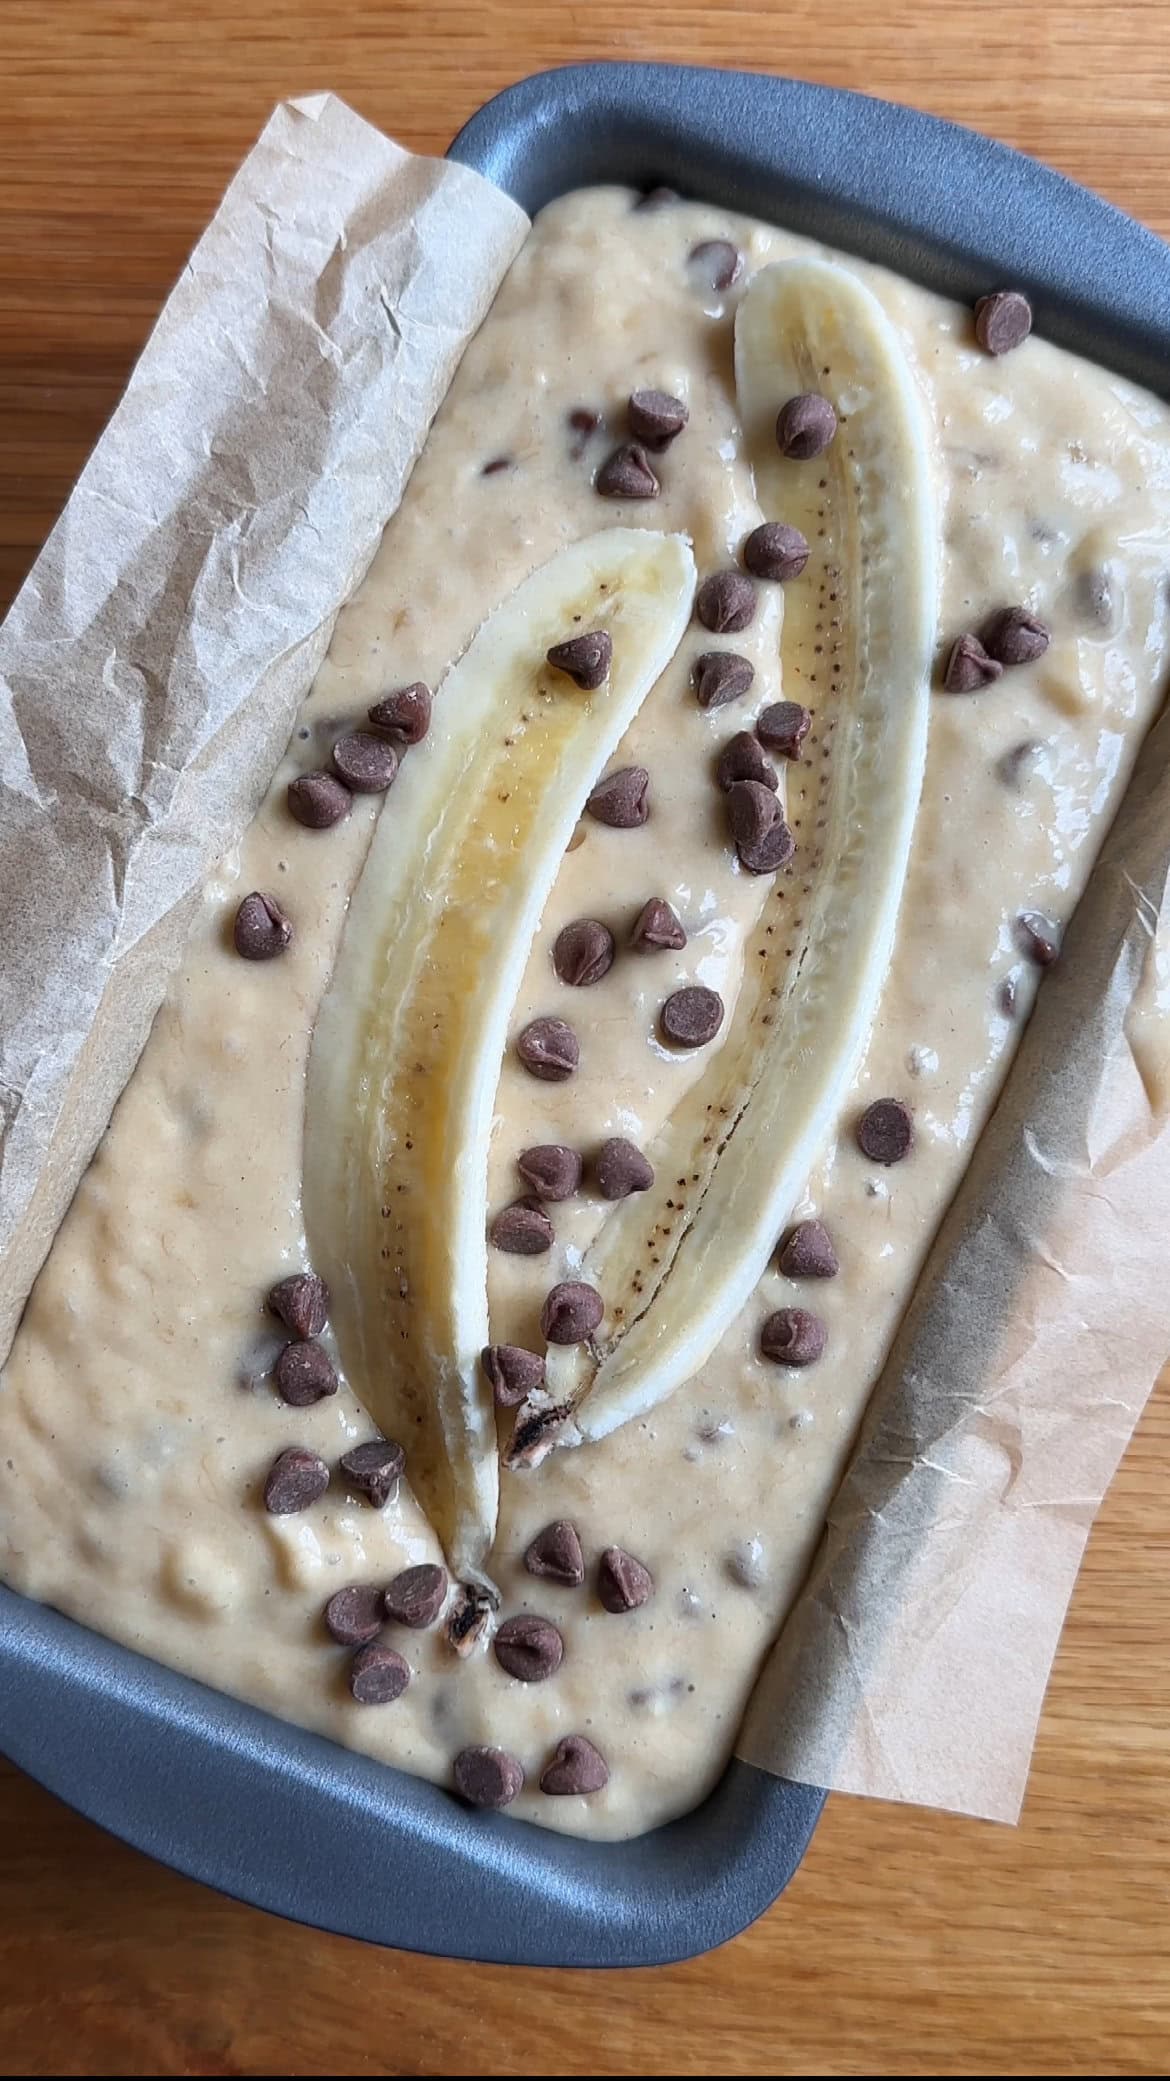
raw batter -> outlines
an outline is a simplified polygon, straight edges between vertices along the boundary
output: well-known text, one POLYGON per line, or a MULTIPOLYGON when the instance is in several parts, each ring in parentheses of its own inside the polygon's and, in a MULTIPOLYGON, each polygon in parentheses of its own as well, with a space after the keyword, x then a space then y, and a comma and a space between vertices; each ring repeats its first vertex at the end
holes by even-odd
MULTIPOLYGON (((289 818, 285 792, 388 687, 439 679, 490 608, 560 544, 609 524, 687 531, 701 573, 728 565, 760 514, 740 447, 730 361, 734 304, 751 270, 808 248, 794 236, 705 207, 596 190, 546 210, 467 355, 371 571, 348 607, 255 826, 208 883, 204 912, 138 1068, 36 1285, 0 1392, 0 1569, 7 1581, 161 1660, 380 1758, 450 1783, 453 1756, 470 1743, 502 1744, 528 1773, 512 1813, 576 1832, 625 1837, 693 1806, 723 1769, 755 1671, 802 1577, 864 1405, 930 1240, 1000 1084, 1040 971, 1021 944, 1020 912, 1068 918, 1163 688, 1169 640, 1170 412, 1150 396, 1035 339, 999 360, 974 344, 970 314, 858 262, 903 337, 934 421, 945 548, 940 630, 951 639, 1008 602, 1028 605, 1054 632, 1046 655, 978 694, 935 696, 927 776, 896 950, 875 1031, 848 1107, 796 1213, 824 1220, 841 1263, 835 1278, 788 1280, 775 1271, 702 1373, 647 1421, 504 1482, 495 1569, 507 1614, 540 1613, 564 1633, 564 1664, 547 1682, 516 1682, 488 1651, 457 1662, 440 1630, 386 1629, 416 1676, 394 1704, 357 1704, 321 1613, 334 1591, 441 1558, 405 1488, 380 1512, 338 1480, 309 1510, 270 1516, 260 1495, 275 1455, 296 1445, 336 1460, 373 1429, 347 1389, 306 1409, 285 1406, 269 1379, 285 1338, 262 1305, 272 1281, 306 1264, 300 1209, 300 1142, 308 1038, 379 803, 365 795, 333 830, 310 832, 289 818), (624 430, 627 394, 649 385, 690 407, 653 504, 607 503, 592 478, 624 430), (230 943, 236 905, 253 888, 274 892, 297 923, 293 948, 277 962, 241 962, 230 943), (786 1304, 815 1309, 828 1332, 824 1357, 802 1371, 769 1363, 758 1350, 763 1317, 786 1304), (915 1148, 895 1169, 865 1160, 852 1134, 858 1108, 889 1095, 913 1108, 915 1148), (564 1734, 586 1735, 609 1761, 608 1786, 585 1797, 545 1797, 537 1781, 564 1734), (582 1589, 532 1578, 521 1559, 535 1533, 558 1518, 576 1525, 589 1573, 582 1589), (650 1568, 655 1592, 639 1609, 614 1616, 595 1596, 597 1556, 617 1544, 650 1568), (727 239, 745 256, 735 285, 713 288, 720 266, 686 258, 698 242, 727 239)), ((758 666, 746 699, 704 714, 688 685, 702 631, 690 634, 613 762, 649 770, 651 819, 623 831, 584 818, 536 941, 513 1024, 558 1014, 595 1039, 570 1082, 539 1084, 506 1060, 493 1142, 490 1212, 521 1192, 516 1152, 545 1141, 588 1151, 615 1134, 645 1146, 699 1060, 647 1049, 640 1037, 669 989, 699 981, 733 999, 741 947, 763 892, 733 865, 710 772, 719 747, 776 697, 774 623, 765 610, 734 644, 758 666), (597 986, 571 992, 552 972, 551 944, 567 921, 598 917, 621 934, 652 895, 669 901, 690 935, 686 949, 620 959, 597 986)), ((550 1261, 491 1253, 493 1339, 535 1345, 550 1261)), ((586 1198, 554 1208, 558 1241, 581 1242, 598 1206, 586 1198)))

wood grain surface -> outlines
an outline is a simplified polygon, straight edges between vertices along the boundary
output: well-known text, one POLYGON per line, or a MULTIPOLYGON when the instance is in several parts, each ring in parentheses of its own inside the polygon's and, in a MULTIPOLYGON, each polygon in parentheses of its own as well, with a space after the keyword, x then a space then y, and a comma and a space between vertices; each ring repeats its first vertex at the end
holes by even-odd
MULTIPOLYGON (((0 2072, 47 2074, 1164 2074, 1170 2066, 1170 1561, 1170 1397, 1153 1402, 1093 1535, 1050 1692, 1023 1821, 1018 1831, 835 1797, 789 1895, 747 1935, 713 1957, 653 1973, 587 1975, 465 1967, 385 1953, 289 1926, 212 1894, 111 1841, 0 1762, 0 2072)), ((797 73, 916 103, 983 129, 1053 163, 1170 233, 1170 4, 1157 0, 1086 6, 1059 0, 756 0, 603 0, 172 0, 0 0, 0 601, 21 579, 119 393, 160 301, 276 98, 328 85, 410 147, 436 152, 488 94, 536 67, 595 56, 661 58, 797 73)))

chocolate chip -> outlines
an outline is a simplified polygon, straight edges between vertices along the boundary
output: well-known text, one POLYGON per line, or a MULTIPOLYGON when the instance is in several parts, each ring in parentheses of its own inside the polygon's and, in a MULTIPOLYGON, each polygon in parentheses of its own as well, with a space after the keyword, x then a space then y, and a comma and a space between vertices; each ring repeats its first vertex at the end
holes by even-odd
POLYGON ((1016 606, 1001 610, 989 620, 982 633, 985 650, 1004 667, 1012 667, 1034 662, 1047 651, 1050 641, 1050 631, 1044 622, 1024 608, 1016 606))
POLYGON ((323 770, 298 776, 289 783, 287 791, 287 805, 293 818, 306 829, 320 830, 330 828, 344 818, 352 808, 352 797, 349 790, 333 775, 323 770))
POLYGON ((604 497, 628 500, 653 499, 659 495, 659 482, 643 448, 634 442, 618 445, 600 467, 594 481, 594 489, 604 497))
POLYGON ((649 774, 644 767, 633 766, 614 770, 602 777, 590 793, 586 806, 589 814, 597 821, 612 828, 625 829, 643 825, 649 817, 649 774))
POLYGON ((685 986, 669 996, 663 1006, 660 1017, 662 1031, 668 1040, 679 1046, 690 1048, 707 1045, 718 1032, 724 1017, 723 1001, 717 992, 704 986, 685 986))
POLYGON ((380 1641, 372 1641, 355 1654, 350 1669, 349 1684, 352 1695, 358 1703, 372 1705, 393 1702, 407 1689, 411 1679, 410 1666, 399 1653, 380 1641))
POLYGON ((979 298, 975 306, 975 331, 977 340, 987 353, 998 356, 1015 349, 1028 337, 1032 326, 1032 310, 1027 298, 1020 292, 1012 290, 999 290, 979 298))
POLYGON ((795 840, 784 819, 775 792, 756 781, 734 781, 727 789, 728 816, 739 859, 748 871, 755 873, 773 872, 792 858, 795 851, 795 840))
POLYGON ((575 436, 569 446, 570 460, 579 461, 584 454, 591 437, 602 425, 602 413, 591 408, 579 407, 571 410, 567 415, 568 423, 575 436))
POLYGON ((782 701, 767 706, 758 717, 755 727, 757 736, 768 749, 790 759, 798 759, 811 725, 811 711, 794 701, 782 701))
POLYGON ((482 464, 481 475, 485 477, 499 473, 511 467, 513 459, 507 455, 499 455, 482 464))
POLYGON ((364 1494, 373 1507, 381 1509, 396 1491, 405 1463, 405 1455, 401 1446, 391 1440, 377 1438, 352 1448, 340 1457, 340 1468, 350 1484, 364 1494))
POLYGON ((820 1317, 802 1308, 784 1308, 769 1315, 762 1328, 760 1338, 760 1351, 770 1361, 796 1367, 804 1367, 817 1361, 824 1352, 826 1341, 826 1328, 820 1317))
POLYGON ((1055 923, 1036 911, 1020 914, 1015 923, 1015 937, 1022 953, 1036 965, 1043 968, 1052 965, 1058 957, 1060 946, 1060 930, 1055 923))
POLYGON ((368 710, 368 720, 375 730, 386 732, 408 745, 415 745, 424 739, 429 730, 432 713, 432 696, 430 688, 424 682, 414 682, 392 690, 368 710))
POLYGON ((654 1581, 651 1572, 640 1560, 619 1547, 611 1546, 603 1551, 598 1566, 597 1592, 605 1611, 616 1614, 628 1612, 645 1605, 654 1593, 654 1581))
POLYGON ((461 1751, 454 1759, 452 1771, 456 1791, 468 1804, 478 1809, 500 1810, 512 1803, 523 1787, 525 1779, 523 1768, 518 1759, 505 1750, 488 1746, 472 1746, 461 1751))
POLYGON ((517 1167, 525 1180, 542 1200, 558 1202, 568 1199, 580 1189, 583 1170, 582 1157, 566 1145, 534 1145, 521 1152, 517 1159, 517 1167))
POLYGON ((557 1520, 544 1527, 529 1544, 524 1557, 525 1568, 534 1576, 550 1580, 566 1587, 579 1587, 585 1580, 585 1565, 579 1536, 573 1524, 566 1520, 557 1520))
POLYGON ((266 1510, 273 1515, 293 1514, 308 1507, 324 1493, 329 1484, 329 1471, 325 1462, 316 1454, 302 1448, 292 1447, 281 1453, 270 1468, 264 1487, 264 1502, 266 1510))
POLYGON ((996 772, 1002 783, 1013 790, 1018 790, 1042 747, 1036 740, 1024 740, 1011 747, 996 763, 996 772))
POLYGON ((633 212, 655 211, 680 200, 678 191, 667 185, 657 185, 638 195, 631 206, 633 212))
POLYGON ((978 637, 969 631, 960 636, 951 648, 944 671, 943 684, 946 691, 953 694, 964 694, 978 691, 1000 678, 1003 668, 1001 663, 989 655, 978 637))
POLYGON ((606 630, 594 630, 579 634, 552 646, 546 654, 548 664, 571 678, 580 689, 591 691, 600 687, 608 675, 612 661, 613 647, 611 635, 606 630))
POLYGON ((531 1075, 542 1081, 558 1082, 566 1081, 578 1067, 580 1051, 576 1035, 566 1022, 556 1018, 546 1017, 533 1020, 523 1029, 516 1042, 516 1052, 521 1062, 531 1075))
POLYGON ((648 900, 639 914, 630 936, 630 946, 639 951, 680 950, 687 944, 686 932, 672 907, 663 899, 655 897, 648 900))
POLYGON ((559 1345, 574 1345, 586 1341, 600 1325, 604 1314, 604 1306, 601 1296, 591 1285, 582 1282, 570 1281, 555 1285, 547 1295, 541 1311, 541 1330, 547 1342, 559 1345))
POLYGON ((693 246, 688 254, 688 263, 712 289, 722 291, 731 286, 740 274, 743 262, 743 255, 731 241, 723 239, 713 239, 700 242, 693 246))
POLYGON ((634 1144, 624 1138, 610 1138, 603 1143, 595 1161, 594 1172, 597 1187, 602 1197, 608 1201, 616 1201, 650 1188, 654 1181, 654 1170, 646 1157, 634 1144))
POLYGON ((628 405, 628 421, 630 431, 634 438, 652 450, 662 452, 687 425, 689 417, 688 406, 681 400, 657 389, 639 389, 630 394, 628 405))
POLYGON ((286 1277, 272 1287, 266 1297, 266 1305, 285 1325, 293 1336, 305 1340, 319 1335, 326 1325, 330 1302, 329 1290, 324 1280, 310 1273, 296 1273, 286 1277))
POLYGON ((602 1790, 608 1782, 609 1770, 604 1758, 594 1745, 584 1736, 568 1735, 558 1742, 552 1758, 541 1773, 540 1786, 543 1793, 552 1796, 583 1796, 602 1790))
POLYGON ((791 1230, 779 1253, 778 1270, 788 1278, 832 1278, 839 1272, 839 1261, 831 1236, 823 1223, 814 1218, 799 1223, 791 1230))
POLYGON ((913 1142, 912 1118, 908 1108, 898 1099, 884 1098, 871 1103, 860 1116, 855 1129, 857 1143, 861 1151, 870 1161, 889 1166, 903 1160, 910 1150, 913 1142))
POLYGON ((379 793, 389 788, 396 776, 399 764, 399 752, 392 742, 369 731, 358 730, 341 737, 333 746, 332 757, 335 770, 350 790, 359 793, 379 793))
POLYGON ((500 1210, 489 1225, 489 1239, 493 1247, 509 1254, 532 1256, 546 1253, 553 1245, 555 1234, 552 1223, 536 1199, 523 1198, 500 1210))
POLYGON ((380 1633, 383 1622, 383 1592, 379 1584, 353 1584, 339 1590, 328 1601, 324 1610, 325 1625, 335 1641, 344 1646, 361 1646, 380 1633))
POLYGON ((495 1636, 494 1649, 497 1660, 506 1673, 523 1682, 540 1682, 548 1679, 559 1669, 564 1655, 563 1636, 552 1622, 533 1614, 521 1614, 502 1623, 495 1636))
POLYGON ((720 752, 716 767, 717 784, 725 791, 737 782, 751 781, 773 790, 778 788, 779 778, 775 768, 767 756, 759 740, 752 732, 745 730, 737 733, 728 740, 720 752))
POLYGON ((756 577, 775 582, 785 582, 800 575, 808 561, 810 551, 807 539, 798 529, 783 523, 771 522, 762 524, 750 532, 743 545, 742 554, 746 569, 756 577))
POLYGON ((273 1377, 278 1393, 288 1405, 298 1407, 309 1406, 336 1393, 338 1385, 337 1374, 330 1358, 321 1345, 311 1341, 289 1343, 277 1358, 273 1377))
POLYGON ((754 665, 747 659, 731 651, 716 651, 701 654, 695 658, 694 679, 696 697, 701 708, 707 711, 718 709, 746 693, 754 681, 754 665))
POLYGON ((822 453, 832 441, 837 429, 837 415, 830 401, 818 393, 808 392, 789 399, 779 412, 776 424, 776 441, 781 452, 787 459, 808 460, 822 453))
POLYGON ((546 1371, 544 1357, 519 1347, 499 1345, 485 1348, 481 1354, 481 1363, 498 1407, 515 1407, 545 1383, 546 1371))
POLYGON ((698 587, 695 603, 696 616, 701 625, 713 633, 736 633, 746 628, 753 619, 756 608, 756 593, 751 581, 739 571, 729 569, 712 573, 698 587))
POLYGON ((436 1621, 446 1599, 448 1583, 447 1570, 435 1564, 421 1564, 409 1568, 396 1575, 386 1587, 384 1599, 386 1615, 390 1620, 416 1630, 426 1629, 436 1621))
POLYGON ((283 953, 291 943, 293 932, 291 921, 273 897, 263 892, 252 892, 242 900, 236 913, 233 930, 234 948, 242 958, 252 961, 265 961, 283 953))
POLYGON ((571 987, 588 987, 598 982, 609 972, 615 957, 615 944, 613 935, 603 923, 594 919, 581 919, 566 925, 557 935, 553 948, 553 965, 558 978, 571 987))

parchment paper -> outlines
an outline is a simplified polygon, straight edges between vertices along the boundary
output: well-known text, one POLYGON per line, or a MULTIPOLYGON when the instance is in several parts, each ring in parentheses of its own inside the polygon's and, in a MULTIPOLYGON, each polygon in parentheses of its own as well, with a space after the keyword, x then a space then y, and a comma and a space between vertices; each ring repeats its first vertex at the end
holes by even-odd
POLYGON ((54 1232, 141 1048, 184 940, 193 892, 250 820, 328 641, 336 611, 368 565, 460 357, 529 227, 522 210, 467 168, 410 156, 329 95, 281 105, 243 166, 165 306, 122 400, 0 634, 0 1360, 54 1232))

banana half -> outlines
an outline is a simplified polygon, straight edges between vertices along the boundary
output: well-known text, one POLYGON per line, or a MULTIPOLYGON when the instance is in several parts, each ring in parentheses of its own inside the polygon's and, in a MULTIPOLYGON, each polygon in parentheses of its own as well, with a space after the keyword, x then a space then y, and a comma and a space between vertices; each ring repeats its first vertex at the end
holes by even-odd
POLYGON ((407 759, 380 815, 313 1037, 307 1088, 304 1205, 311 1260, 332 1288, 332 1317, 347 1378, 375 1421, 406 1449, 408 1478, 458 1577, 481 1583, 498 1513, 498 1458, 494 1408, 478 1362, 488 1337, 485 1218, 489 1135, 508 1022, 535 930, 585 798, 682 637, 694 595, 694 565, 683 537, 613 528, 566 548, 528 579, 486 622, 441 686, 429 736, 407 759), (608 631, 614 648, 607 678, 590 692, 545 664, 549 647, 594 628, 608 631))
POLYGON ((761 270, 741 301, 736 328, 736 376, 744 429, 764 516, 800 527, 813 549, 804 573, 786 586, 781 658, 785 695, 814 711, 802 761, 788 768, 788 818, 799 838, 795 859, 775 885, 745 953, 744 979, 727 1038, 653 1147, 656 1186, 621 1203, 599 1232, 577 1276, 595 1285, 606 1302, 606 1322, 589 1346, 548 1350, 547 1388, 520 1412, 510 1457, 514 1465, 535 1465, 550 1447, 597 1439, 653 1408, 702 1365, 754 1290, 819 1150, 830 1135, 860 1059, 890 957, 923 775, 936 608, 935 519, 931 458, 919 399, 898 338, 873 295, 850 273, 826 261, 802 260, 761 270), (787 399, 810 390, 829 396, 841 422, 831 446, 813 461, 786 461, 775 443, 776 412, 787 399))

